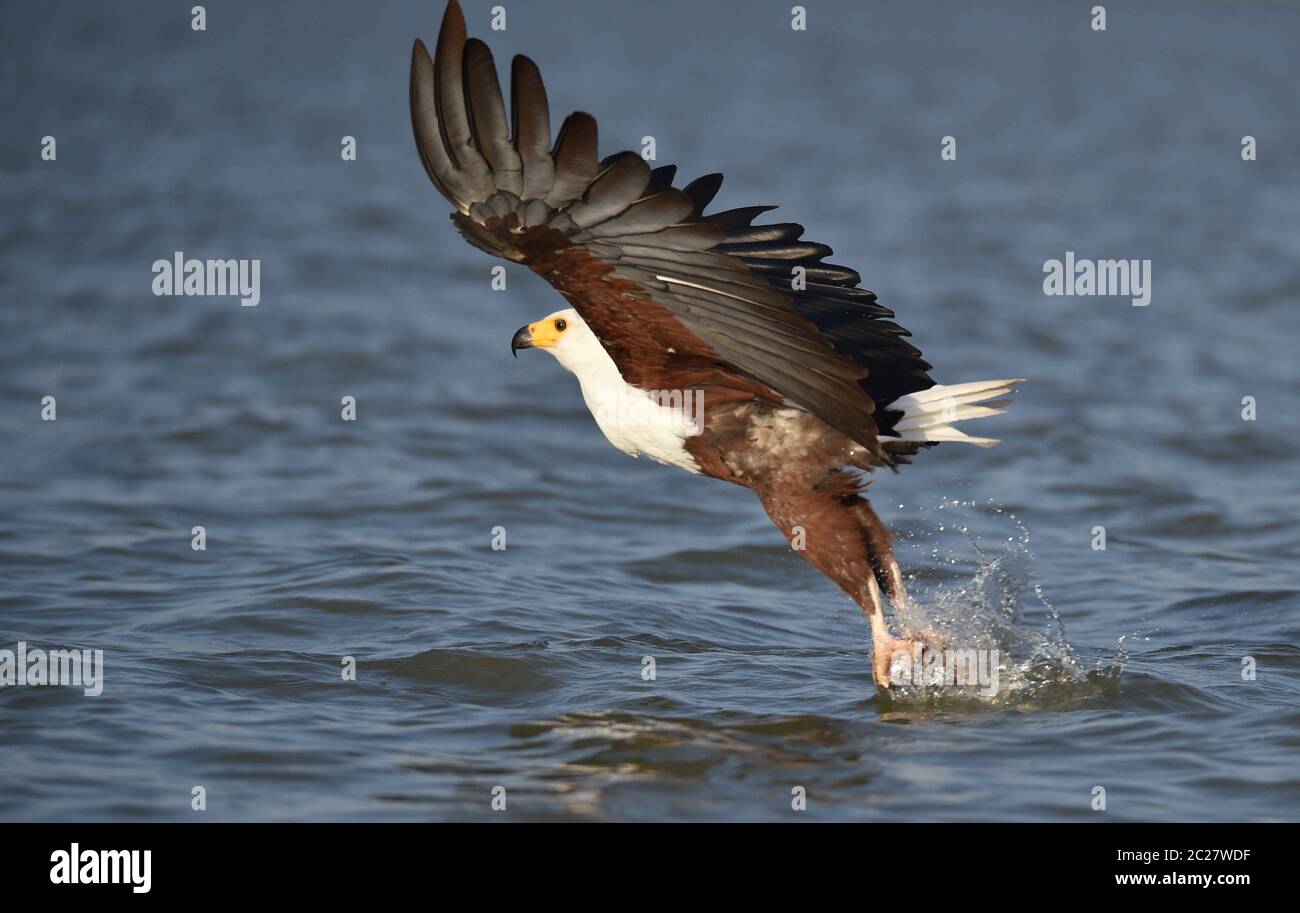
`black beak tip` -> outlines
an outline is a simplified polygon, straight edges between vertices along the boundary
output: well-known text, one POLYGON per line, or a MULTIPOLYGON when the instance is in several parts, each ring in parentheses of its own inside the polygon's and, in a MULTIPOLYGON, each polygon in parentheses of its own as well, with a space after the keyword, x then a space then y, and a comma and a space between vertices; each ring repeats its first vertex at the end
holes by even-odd
POLYGON ((532 340, 530 331, 528 326, 524 326, 515 333, 511 341, 511 348, 512 354, 517 360, 517 351, 522 348, 528 348, 532 347, 532 340))

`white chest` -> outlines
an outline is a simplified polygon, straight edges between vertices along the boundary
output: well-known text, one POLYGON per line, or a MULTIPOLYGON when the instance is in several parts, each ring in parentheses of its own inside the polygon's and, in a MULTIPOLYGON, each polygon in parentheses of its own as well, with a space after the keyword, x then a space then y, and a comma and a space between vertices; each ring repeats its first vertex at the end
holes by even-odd
POLYGON ((703 405, 700 391, 656 391, 652 394, 627 384, 616 373, 613 379, 584 378, 579 374, 584 399, 603 434, 617 448, 635 457, 644 454, 654 460, 699 474, 700 468, 685 446, 687 439, 703 431, 703 405))
POLYGON ((701 433, 704 426, 703 392, 698 390, 669 390, 648 392, 628 384, 606 350, 575 310, 570 309, 551 315, 547 320, 561 319, 568 324, 558 342, 546 347, 560 363, 578 378, 586 404, 606 438, 617 448, 633 456, 644 454, 659 462, 680 467, 697 474, 702 471, 685 446, 688 439, 701 433))

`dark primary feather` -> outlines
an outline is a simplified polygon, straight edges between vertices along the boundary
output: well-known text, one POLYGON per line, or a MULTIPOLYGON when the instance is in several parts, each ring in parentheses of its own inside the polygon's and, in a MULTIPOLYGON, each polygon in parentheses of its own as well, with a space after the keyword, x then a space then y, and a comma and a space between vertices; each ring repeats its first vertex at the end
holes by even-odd
POLYGON ((434 62, 435 91, 434 95, 436 115, 444 146, 453 165, 468 175, 478 187, 485 189, 495 185, 489 168, 478 150, 471 128, 463 77, 463 57, 467 34, 464 18, 457 4, 449 4, 445 13, 437 44, 434 62))
POLYGON ((641 198, 649 184, 651 176, 651 169, 640 156, 631 152, 625 152, 614 157, 584 189, 584 198, 568 206, 568 215, 579 228, 587 229, 597 225, 627 210, 629 206, 641 198))
POLYGON ((651 167, 630 151, 598 159, 596 120, 582 112, 569 115, 550 149, 549 105, 540 72, 529 58, 515 57, 511 70, 510 126, 488 46, 468 36, 458 2, 450 0, 432 61, 422 43, 415 42, 411 76, 412 119, 421 161, 437 189, 460 210, 452 217, 467 239, 483 250, 524 263, 547 278, 584 316, 630 383, 663 384, 722 370, 736 387, 808 410, 878 454, 877 421, 887 431, 895 416, 876 410, 904 394, 932 386, 927 364, 873 293, 859 288, 857 271, 826 262, 830 247, 803 239, 803 227, 794 223, 752 224, 770 205, 704 214, 721 187, 721 174, 704 175, 680 190, 672 187, 675 166, 651 167))
POLYGON ((541 76, 536 66, 529 58, 519 55, 512 60, 511 99, 513 142, 520 157, 524 175, 522 200, 543 199, 552 189, 554 182, 554 163, 550 155, 551 145, 550 122, 548 99, 541 76))
MULTIPOLYGON (((805 229, 794 223, 753 227, 752 220, 770 207, 754 207, 711 215, 706 217, 725 230, 725 242, 717 248, 739 257, 750 269, 762 275, 768 283, 789 293, 797 310, 813 321, 835 348, 871 371, 860 383, 880 408, 900 397, 935 385, 928 373, 931 367, 921 356, 921 351, 904 340, 911 333, 890 320, 895 312, 879 304, 874 293, 857 287, 861 276, 853 269, 823 262, 833 251, 826 245, 798 242, 805 229), (792 267, 801 265, 805 271, 805 288, 793 289, 792 267)), ((892 427, 892 422, 881 421, 883 432, 892 427)))
POLYGON ((698 178, 687 185, 683 191, 694 203, 696 212, 702 213, 715 198, 721 187, 723 180, 723 175, 719 173, 712 173, 698 178))
POLYGON ((418 39, 413 44, 410 96, 410 104, 414 131, 421 160, 428 175, 443 196, 463 211, 467 210, 470 193, 460 178, 460 174, 451 163, 441 136, 436 110, 433 63, 423 42, 418 39))
POLYGON ((563 208, 580 198, 598 172, 597 131, 596 120, 584 112, 576 112, 569 115, 563 123, 552 154, 555 165, 554 187, 544 201, 554 208, 563 208))
POLYGON ((495 186, 518 196, 522 193, 522 164, 518 153, 511 142, 502 95, 492 54, 486 44, 477 39, 469 39, 464 47, 466 85, 468 89, 473 136, 493 175, 495 186))
POLYGON ((647 192, 655 192, 666 189, 671 188, 673 180, 676 174, 677 168, 676 164, 670 164, 658 167, 653 170, 650 184, 647 188, 647 192))

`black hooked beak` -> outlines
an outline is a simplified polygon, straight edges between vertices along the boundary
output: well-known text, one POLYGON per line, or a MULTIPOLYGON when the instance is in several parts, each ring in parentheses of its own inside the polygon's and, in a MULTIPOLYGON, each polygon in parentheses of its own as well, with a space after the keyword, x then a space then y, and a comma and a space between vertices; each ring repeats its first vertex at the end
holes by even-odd
POLYGON ((533 347, 532 337, 529 326, 523 326, 514 335, 511 342, 511 347, 512 355, 517 358, 517 350, 533 347))

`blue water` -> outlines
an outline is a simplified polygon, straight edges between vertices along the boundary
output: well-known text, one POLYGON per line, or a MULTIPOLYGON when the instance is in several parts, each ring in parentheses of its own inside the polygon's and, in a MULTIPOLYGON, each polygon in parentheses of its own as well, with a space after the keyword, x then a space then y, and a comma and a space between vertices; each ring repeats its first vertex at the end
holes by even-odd
POLYGON ((569 375, 540 352, 508 356, 513 330, 562 306, 546 284, 509 263, 507 292, 490 290, 492 261, 460 240, 417 161, 406 106, 410 39, 435 37, 441 6, 431 3, 208 3, 207 31, 192 32, 187 5, 7 3, 0 17, 0 644, 103 649, 105 689, 0 688, 0 817, 5 819, 1268 820, 1300 818, 1300 534, 1297 530, 1300 122, 1295 116, 1300 8, 1282 4, 1108 3, 1108 30, 1093 32, 1085 3, 815 3, 806 33, 789 29, 789 4, 559 1, 509 6, 507 31, 488 30, 488 2, 467 3, 471 32, 490 40, 500 64, 525 51, 543 67, 554 117, 578 107, 600 118, 603 154, 655 137, 658 161, 727 174, 720 206, 778 203, 897 311, 943 382, 1028 377, 1010 412, 979 429, 1006 441, 991 451, 945 444, 872 484, 872 502, 900 536, 899 557, 930 612, 968 633, 1047 652, 1037 673, 1021 665, 1003 697, 987 704, 878 698, 871 687, 868 627, 858 608, 789 549, 749 492, 617 453, 597 432, 569 375), (151 264, 175 253, 262 260, 262 303, 151 295, 151 264), (1153 300, 1044 296, 1042 263, 1065 255, 1152 260, 1153 300), (357 397, 358 421, 340 420, 345 395, 357 397), (357 161, 340 159, 342 136, 357 138, 357 161), (41 421, 43 396, 57 397, 57 421, 41 421), (939 157, 942 136, 957 138, 957 161, 939 157), (1240 159, 1245 134, 1258 140, 1258 161, 1240 159), (190 549, 193 526, 207 527, 207 551, 190 549), (57 138, 57 160, 40 160, 43 136, 57 138), (490 810, 493 787, 506 788, 507 811, 490 810), (794 787, 806 788, 807 811, 790 810, 794 787), (207 811, 191 810, 193 787, 206 788, 207 811), (341 678, 344 656, 357 659, 357 681, 341 678))

